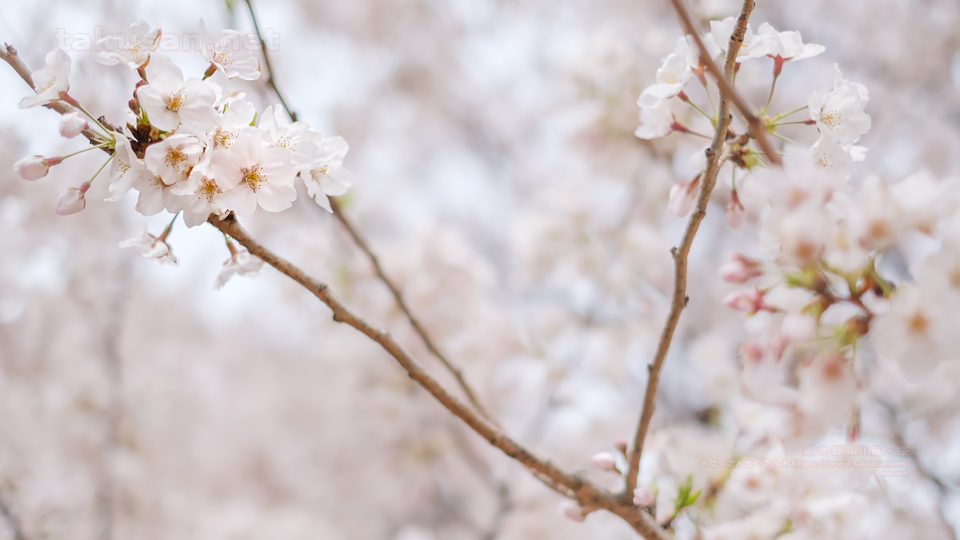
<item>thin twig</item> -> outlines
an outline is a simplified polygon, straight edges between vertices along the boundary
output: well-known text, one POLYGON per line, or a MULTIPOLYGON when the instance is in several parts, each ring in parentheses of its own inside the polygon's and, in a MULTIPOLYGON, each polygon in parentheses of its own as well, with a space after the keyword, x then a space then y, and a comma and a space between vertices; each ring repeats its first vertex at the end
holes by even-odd
POLYGON ((266 82, 274 91, 291 120, 297 122, 297 114, 291 110, 275 82, 273 70, 270 61, 266 44, 259 27, 257 18, 252 4, 252 0, 245 0, 247 6, 260 44, 264 59, 264 65, 266 72, 267 78, 266 82))
MULTIPOLYGON (((390 291, 397 304, 431 354, 435 356, 453 376, 469 402, 483 417, 495 423, 495 421, 482 405, 477 397, 476 393, 466 381, 460 368, 454 365, 439 349, 407 305, 398 287, 389 279, 381 266, 377 257, 368 244, 333 198, 330 198, 331 207, 338 220, 347 231, 356 244, 365 254, 373 266, 376 274, 390 291)), ((291 110, 278 88, 270 62, 267 47, 259 29, 258 19, 252 5, 252 0, 246 0, 247 7, 260 43, 264 59, 267 81, 276 94, 287 114, 293 121, 297 120, 296 113, 291 110)))
POLYGON ((434 343, 418 320, 413 314, 404 299, 400 290, 387 276, 379 262, 378 258, 369 246, 367 242, 350 221, 335 199, 331 198, 330 203, 336 217, 360 249, 370 261, 376 274, 390 291, 396 302, 410 323, 417 334, 426 346, 430 353, 434 355, 453 376, 469 402, 485 419, 495 422, 480 403, 475 393, 465 379, 461 369, 450 362, 434 343))
MULTIPOLYGON (((686 34, 692 35, 697 44, 700 54, 701 60, 710 72, 717 80, 721 95, 726 95, 740 114, 742 120, 747 127, 750 135, 758 144, 767 156, 770 163, 782 167, 782 160, 768 140, 766 131, 761 120, 755 115, 743 99, 738 95, 729 81, 732 80, 733 71, 728 68, 731 64, 731 56, 728 51, 725 69, 723 74, 710 55, 682 0, 670 0, 677 14, 686 34)), ((736 51, 740 50, 745 30, 739 34, 739 38, 736 42, 736 51)), ((734 43, 731 39, 730 47, 734 47, 734 43)), ((743 12, 741 12, 741 21, 743 18, 743 12)), ((732 57, 735 61, 736 54, 732 57)))
POLYGON ((260 244, 247 234, 232 215, 222 220, 215 215, 210 215, 208 222, 241 244, 252 254, 258 257, 308 290, 332 310, 334 320, 351 326, 378 344, 395 359, 413 380, 426 390, 446 408, 463 421, 475 432, 508 456, 516 460, 539 477, 547 479, 547 484, 563 493, 572 493, 576 501, 585 508, 603 508, 616 514, 628 522, 638 532, 646 538, 664 539, 668 538, 663 529, 658 526, 650 515, 640 511, 631 504, 627 504, 611 493, 576 475, 564 472, 551 462, 536 455, 510 438, 495 425, 482 417, 448 391, 413 358, 389 333, 381 331, 350 310, 338 300, 327 285, 308 276, 294 265, 278 256, 260 244))
MULTIPOLYGON (((648 368, 648 380, 640 419, 631 450, 625 490, 621 495, 624 501, 631 501, 636 487, 641 455, 648 430, 655 408, 655 401, 661 369, 664 362, 682 311, 690 300, 686 295, 688 255, 694 238, 705 215, 719 169, 719 158, 722 152, 731 118, 729 112, 731 97, 729 89, 721 86, 718 120, 712 144, 706 151, 707 163, 701 182, 696 206, 686 225, 679 247, 671 249, 675 265, 675 277, 674 290, 670 310, 659 340, 655 356, 648 368)), ((744 0, 741 11, 729 43, 725 66, 727 77, 732 75, 738 54, 754 4, 754 0, 744 0)), ((674 5, 680 5, 677 0, 674 5)))
POLYGON ((0 515, 7 524, 10 529, 14 540, 27 540, 23 533, 19 520, 17 518, 12 512, 3 497, 0 497, 0 515))

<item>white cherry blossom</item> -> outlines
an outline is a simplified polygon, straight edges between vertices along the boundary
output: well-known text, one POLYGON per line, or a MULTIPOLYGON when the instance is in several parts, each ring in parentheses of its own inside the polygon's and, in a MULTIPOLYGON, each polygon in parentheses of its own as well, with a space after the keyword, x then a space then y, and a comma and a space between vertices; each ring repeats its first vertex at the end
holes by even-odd
POLYGON ((200 78, 192 78, 185 81, 181 70, 165 57, 155 57, 148 67, 150 84, 140 87, 136 93, 141 107, 147 114, 152 125, 163 131, 174 131, 181 123, 193 125, 205 130, 217 122, 217 113, 213 106, 216 96, 215 90, 200 78))
POLYGON ((60 94, 69 91, 69 76, 71 65, 71 59, 64 51, 57 49, 45 55, 46 68, 32 72, 32 79, 36 93, 23 98, 18 104, 19 108, 24 109, 47 104, 60 99, 60 94))
POLYGON ((347 142, 341 137, 337 136, 325 138, 320 138, 319 134, 314 134, 315 139, 320 139, 318 144, 319 158, 300 171, 300 176, 309 194, 317 204, 328 211, 333 211, 327 196, 342 196, 353 185, 348 170, 343 167, 343 162, 349 149, 347 142))
POLYGON ((59 131, 61 135, 66 138, 73 138, 89 127, 85 117, 78 112, 74 111, 61 116, 59 131))
POLYGON ((222 30, 216 38, 208 37, 204 22, 200 22, 201 32, 204 36, 204 42, 203 57, 228 78, 238 77, 244 80, 258 80, 261 75, 259 60, 254 54, 258 47, 252 35, 233 30, 222 30))
POLYGON ((826 49, 821 45, 803 43, 800 33, 796 31, 777 32, 769 23, 763 22, 759 28, 752 44, 751 55, 766 55, 780 62, 789 61, 795 61, 814 57, 823 53, 826 49))
POLYGON ((155 175, 160 177, 165 185, 169 186, 185 180, 191 168, 198 163, 204 149, 199 139, 192 135, 178 133, 171 136, 158 143, 150 145, 145 152, 144 159, 147 168, 155 175))
POLYGON ((212 171, 211 164, 215 151, 208 148, 198 164, 193 167, 188 178, 170 188, 172 194, 182 197, 182 207, 184 223, 189 227, 194 227, 205 222, 211 213, 215 213, 222 218, 226 216, 228 209, 223 200, 224 189, 220 185, 212 171))
POLYGON ((251 254, 244 248, 236 248, 230 245, 231 251, 231 257, 224 264, 216 280, 215 288, 220 289, 234 276, 258 277, 264 263, 262 260, 251 254))
POLYGON ((674 52, 667 56, 656 75, 656 84, 647 87, 641 94, 638 100, 638 104, 641 108, 654 106, 661 101, 678 95, 692 76, 692 69, 698 61, 698 56, 685 37, 679 37, 676 42, 674 52))
POLYGON ((261 115, 257 126, 268 145, 272 147, 286 148, 290 150, 298 164, 305 165, 321 159, 321 151, 319 147, 319 135, 309 131, 309 124, 303 121, 290 122, 283 108, 279 103, 265 109, 261 115))
POLYGON ((297 168, 290 150, 279 147, 269 147, 257 132, 245 131, 229 149, 217 152, 213 155, 212 172, 223 190, 230 190, 224 194, 224 203, 242 217, 251 215, 258 205, 266 211, 278 212, 289 208, 296 197, 294 182, 297 172, 297 168))
POLYGON ((871 118, 863 111, 869 99, 867 90, 862 84, 854 83, 842 78, 842 74, 837 64, 834 64, 835 74, 835 80, 833 88, 828 91, 818 88, 811 95, 808 101, 810 118, 815 121, 820 130, 829 132, 837 143, 841 145, 847 145, 855 142, 871 128, 871 118))
POLYGON ((97 60, 106 65, 125 65, 131 69, 136 70, 144 66, 151 58, 151 53, 155 52, 160 45, 161 29, 154 30, 142 19, 140 22, 129 25, 124 32, 111 35, 96 42, 98 52, 97 60))
POLYGON ((119 248, 135 252, 144 257, 150 259, 156 259, 165 264, 174 266, 178 266, 179 262, 173 252, 171 247, 167 244, 163 235, 159 238, 152 235, 145 231, 140 237, 132 238, 120 242, 119 248))
POLYGON ((641 106, 641 110, 639 115, 640 125, 635 132, 636 137, 643 139, 653 139, 665 136, 671 133, 674 129, 675 119, 667 101, 663 100, 647 107, 641 106))

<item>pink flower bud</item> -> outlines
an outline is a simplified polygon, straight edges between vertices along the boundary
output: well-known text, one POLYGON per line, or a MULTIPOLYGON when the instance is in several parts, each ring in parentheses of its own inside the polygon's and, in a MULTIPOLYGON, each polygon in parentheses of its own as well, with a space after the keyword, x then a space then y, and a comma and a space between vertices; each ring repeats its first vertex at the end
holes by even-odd
POLYGON ((626 455, 628 448, 628 444, 626 440, 622 437, 616 437, 614 443, 616 449, 625 455, 626 455))
POLYGON ((46 158, 40 155, 34 155, 22 159, 14 164, 13 168, 23 179, 32 181, 46 176, 49 170, 50 163, 46 158))
POLYGON ((71 138, 75 137, 88 127, 86 120, 80 113, 74 112, 65 114, 61 117, 59 129, 61 135, 66 138, 71 138))
POLYGON ((560 505, 560 512, 566 517, 577 522, 583 522, 585 519, 587 514, 586 510, 573 501, 562 501, 560 505))
POLYGON ((720 267, 720 275, 725 282, 732 283, 741 284, 755 277, 762 275, 761 262, 757 260, 750 259, 739 253, 731 253, 726 262, 720 267))
POLYGON ((725 215, 727 223, 734 229, 738 229, 742 226, 745 219, 745 210, 738 197, 736 189, 731 192, 731 198, 725 209, 725 215))
POLYGON ((733 309, 746 312, 751 315, 762 310, 771 308, 764 303, 763 294, 758 288, 754 288, 739 291, 735 291, 726 296, 723 301, 725 305, 733 309))
POLYGON ((650 507, 655 503, 653 492, 647 488, 638 488, 634 490, 634 496, 633 500, 634 504, 640 507, 650 507))
POLYGON ((55 212, 59 215, 69 215, 77 213, 81 211, 85 208, 85 192, 89 189, 90 183, 86 182, 79 188, 69 188, 58 200, 55 212))
POLYGON ((595 455, 591 458, 592 463, 599 469, 613 472, 617 472, 616 459, 614 455, 608 452, 602 452, 595 455))
POLYGON ((668 204, 668 210, 675 215, 679 217, 685 217, 691 210, 697 195, 697 189, 699 184, 700 176, 699 175, 690 181, 685 183, 677 184, 671 187, 668 204))

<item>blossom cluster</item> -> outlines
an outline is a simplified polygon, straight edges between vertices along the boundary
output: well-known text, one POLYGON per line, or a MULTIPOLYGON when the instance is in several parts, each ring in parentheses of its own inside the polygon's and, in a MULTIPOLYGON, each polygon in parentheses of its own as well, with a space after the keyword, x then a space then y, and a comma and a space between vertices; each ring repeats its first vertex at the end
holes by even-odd
MULTIPOLYGON (((755 227, 759 256, 732 253, 718 271, 725 282, 748 287, 729 293, 723 303, 746 314, 739 354, 741 362, 740 385, 746 398, 776 411, 763 428, 774 449, 770 459, 784 459, 784 451, 821 438, 830 430, 845 427, 848 444, 857 441, 861 428, 860 402, 872 383, 865 361, 879 362, 912 380, 929 374, 940 361, 959 359, 960 339, 951 317, 960 307, 960 187, 952 180, 939 181, 923 171, 894 183, 875 175, 853 180, 854 163, 865 160, 866 149, 857 144, 871 127, 866 86, 846 79, 835 63, 832 87, 807 89, 809 99, 778 115, 770 111, 778 79, 787 64, 821 55, 825 47, 803 43, 799 32, 779 32, 765 22, 755 34, 748 25, 734 68, 766 58, 772 60, 772 79, 766 104, 755 111, 769 136, 781 140, 782 167, 771 166, 744 127, 731 127, 719 158, 720 174, 729 178, 725 219, 732 228, 755 227), (801 145, 783 134, 786 129, 815 141, 801 145), (912 248, 918 245, 931 246, 923 254, 912 248)), ((691 36, 683 36, 656 72, 656 82, 643 90, 638 99, 640 125, 634 135, 647 141, 676 133, 713 139, 697 130, 693 122, 718 126, 717 111, 699 46, 691 36), (711 103, 700 106, 687 94, 696 79, 711 103)), ((666 209, 681 218, 692 211, 706 167, 700 151, 694 161, 695 177, 672 186, 666 209)), ((700 38, 708 55, 722 64, 735 20, 711 21, 711 31, 700 38)), ((729 524, 705 528, 706 538, 724 538, 720 531, 737 530, 740 538, 756 534, 755 523, 729 524)), ((625 452, 594 455, 593 464, 601 470, 626 474, 621 465, 625 452)), ((635 493, 637 505, 655 508, 655 487, 639 487, 635 493)), ((713 478, 712 497, 718 496, 729 476, 713 478)), ((774 527, 782 527, 785 517, 778 511, 774 527)), ((672 522, 682 504, 666 519, 672 522)))
MULTIPOLYGON (((136 210, 147 217, 163 211, 181 215, 188 228, 204 223, 212 213, 222 218, 232 213, 242 217, 251 215, 258 207, 273 213, 289 209, 297 197, 295 179, 299 176, 309 195, 320 206, 331 212, 328 196, 342 196, 352 184, 342 164, 349 147, 342 137, 324 137, 305 122, 292 119, 281 104, 266 107, 259 115, 243 93, 226 93, 209 78, 218 72, 228 79, 257 80, 261 75, 258 58, 241 44, 246 35, 231 29, 210 38, 200 22, 206 42, 202 52, 210 67, 199 77, 186 77, 170 58, 156 54, 162 32, 142 22, 130 26, 126 32, 105 37, 97 59, 107 65, 123 65, 140 75, 128 105, 132 117, 121 129, 91 115, 69 93, 70 56, 58 49, 46 55, 46 68, 32 74, 36 93, 19 102, 22 109, 61 101, 76 109, 62 116, 60 134, 71 139, 84 132, 93 145, 83 150, 102 149, 109 153, 110 173, 109 200, 119 200, 132 190, 137 192, 136 210)), ((166 240, 170 227, 160 237, 148 234, 121 243, 121 247, 134 249, 144 256, 175 264, 176 260, 166 240)), ((70 155, 59 157, 28 156, 14 166, 26 180, 37 180, 70 155)), ((86 194, 95 177, 66 191, 57 203, 56 212, 65 216, 85 209, 86 194)), ((254 274, 260 267, 246 262, 250 255, 229 245, 232 255, 222 275, 254 274)))

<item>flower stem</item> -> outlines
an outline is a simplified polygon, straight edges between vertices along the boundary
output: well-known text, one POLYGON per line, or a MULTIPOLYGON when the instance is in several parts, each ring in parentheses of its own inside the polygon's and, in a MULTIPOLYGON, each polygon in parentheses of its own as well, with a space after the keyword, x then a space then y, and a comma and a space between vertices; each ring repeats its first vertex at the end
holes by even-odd
POLYGON ((761 111, 759 116, 764 116, 766 113, 772 101, 775 89, 776 83, 778 79, 779 75, 775 75, 772 80, 769 93, 768 98, 762 110, 761 111))

